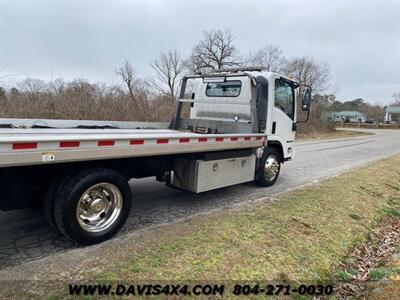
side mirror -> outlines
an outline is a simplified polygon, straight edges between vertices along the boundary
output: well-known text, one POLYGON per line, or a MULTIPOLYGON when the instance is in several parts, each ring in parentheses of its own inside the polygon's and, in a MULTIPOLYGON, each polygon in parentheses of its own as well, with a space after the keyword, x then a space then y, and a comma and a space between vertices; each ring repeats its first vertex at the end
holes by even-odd
POLYGON ((311 98, 311 89, 307 89, 304 94, 303 96, 302 105, 302 110, 304 111, 308 111, 310 110, 311 98))

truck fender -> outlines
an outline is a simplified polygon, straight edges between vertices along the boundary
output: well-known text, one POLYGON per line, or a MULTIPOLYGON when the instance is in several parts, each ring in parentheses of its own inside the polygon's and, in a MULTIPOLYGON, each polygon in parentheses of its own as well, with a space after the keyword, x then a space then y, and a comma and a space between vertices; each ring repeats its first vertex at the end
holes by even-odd
POLYGON ((263 155, 268 149, 273 148, 279 153, 280 162, 283 163, 284 163, 284 156, 282 144, 278 141, 272 141, 267 143, 269 144, 265 147, 263 147, 257 148, 256 153, 256 168, 254 169, 258 170, 260 166, 263 155))
POLYGON ((281 163, 284 163, 284 154, 282 144, 278 141, 271 141, 270 143, 269 141, 267 147, 269 148, 273 148, 277 150, 280 156, 279 158, 280 158, 281 163))

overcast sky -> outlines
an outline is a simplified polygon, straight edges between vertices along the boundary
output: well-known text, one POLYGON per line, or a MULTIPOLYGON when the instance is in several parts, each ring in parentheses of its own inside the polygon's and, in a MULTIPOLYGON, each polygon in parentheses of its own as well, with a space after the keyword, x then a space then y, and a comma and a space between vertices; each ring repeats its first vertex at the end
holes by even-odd
POLYGON ((116 82, 115 67, 127 58, 131 61, 138 75, 145 77, 151 76, 152 71, 149 64, 161 51, 176 48, 184 55, 188 55, 204 30, 229 28, 236 37, 237 48, 244 54, 270 43, 280 46, 287 57, 298 56, 311 56, 330 63, 332 77, 331 92, 337 93, 339 100, 348 100, 361 97, 370 102, 389 104, 393 93, 400 90, 400 0, 388 1, 192 1, 36 1, 10 1, 0 0, 0 75, 12 74, 0 80, 0 84, 8 86, 27 77, 47 79, 61 77, 65 79, 84 78, 94 81, 116 82))

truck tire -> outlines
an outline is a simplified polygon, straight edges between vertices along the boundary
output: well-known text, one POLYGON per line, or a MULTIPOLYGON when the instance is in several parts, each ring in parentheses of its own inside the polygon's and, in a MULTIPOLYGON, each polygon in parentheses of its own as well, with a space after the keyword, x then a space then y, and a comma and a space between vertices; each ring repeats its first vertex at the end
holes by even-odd
POLYGON ((102 242, 110 238, 118 232, 125 222, 129 214, 132 202, 131 190, 127 180, 117 172, 109 169, 99 168, 94 168, 66 178, 61 182, 54 193, 53 216, 54 223, 59 231, 68 238, 80 244, 88 245, 102 242))
POLYGON ((266 187, 271 186, 275 183, 278 178, 280 170, 281 164, 281 160, 280 153, 276 149, 272 148, 267 148, 264 152, 260 162, 260 166, 256 173, 255 179, 255 183, 259 186, 266 187))
POLYGON ((56 225, 54 217, 54 206, 57 193, 60 186, 63 180, 65 180, 65 177, 58 177, 50 184, 45 194, 44 203, 43 207, 46 220, 51 226, 54 230, 58 231, 57 225, 56 225))

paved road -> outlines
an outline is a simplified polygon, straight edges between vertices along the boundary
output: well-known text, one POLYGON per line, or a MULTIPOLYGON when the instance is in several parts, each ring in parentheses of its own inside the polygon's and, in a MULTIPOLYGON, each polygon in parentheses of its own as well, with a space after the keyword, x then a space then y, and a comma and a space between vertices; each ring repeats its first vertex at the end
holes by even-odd
MULTIPOLYGON (((136 202, 126 225, 120 234, 148 227, 152 225, 170 222, 202 212, 217 208, 225 207, 253 200, 260 197, 271 196, 322 179, 376 160, 396 154, 400 154, 400 130, 368 130, 376 135, 302 143, 296 143, 296 156, 293 161, 285 164, 282 169, 280 177, 275 185, 269 188, 258 188, 250 183, 196 195, 168 188, 152 179, 133 180, 131 184, 136 202)), ((19 210, 8 212, 0 212, 0 268, 10 266, 49 255, 49 254, 68 250, 77 247, 55 232, 47 225, 41 210, 19 210)))

